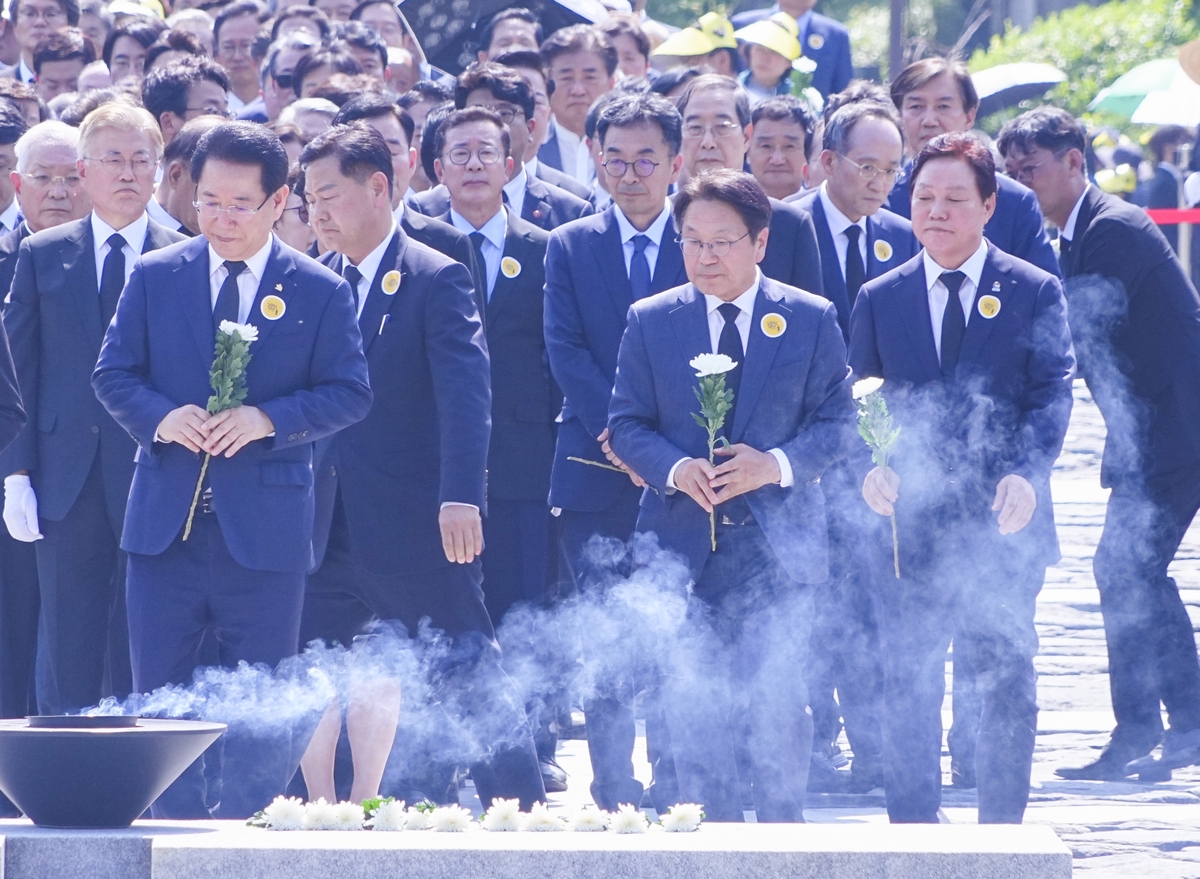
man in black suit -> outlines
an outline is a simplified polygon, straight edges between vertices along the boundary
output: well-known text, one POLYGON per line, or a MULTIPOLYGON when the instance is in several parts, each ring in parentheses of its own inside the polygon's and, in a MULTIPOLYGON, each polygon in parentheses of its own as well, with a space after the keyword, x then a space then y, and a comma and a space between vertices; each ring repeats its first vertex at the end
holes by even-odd
POLYGON ((53 714, 89 707, 109 693, 124 694, 130 689, 129 653, 122 624, 109 628, 115 616, 123 616, 124 555, 119 546, 128 492, 133 475, 135 443, 96 400, 90 382, 104 333, 138 255, 183 239, 150 220, 145 211, 163 144, 158 126, 145 110, 110 103, 91 113, 80 131, 78 173, 94 208, 89 216, 32 237, 21 244, 5 320, 26 405, 39 415, 37 430, 26 430, 0 459, 6 477, 4 518, 10 533, 19 540, 36 541, 41 597, 37 679, 38 711, 53 714))
POLYGON ((186 123, 165 146, 163 158, 163 172, 154 196, 147 204, 147 211, 155 222, 189 237, 199 234, 200 228, 195 206, 196 182, 192 179, 190 168, 192 158, 203 135, 224 121, 224 117, 210 114, 197 117, 186 123))
POLYGON ((1200 670, 1192 625, 1168 567, 1200 505, 1200 297, 1160 231, 1140 209, 1099 190, 1086 179, 1084 128, 1064 110, 1045 108, 1024 114, 1005 126, 998 141, 1010 174, 1034 189, 1044 214, 1060 229, 1060 257, 1068 295, 1071 329, 1079 355, 1080 370, 1105 418, 1107 436, 1101 472, 1101 485, 1111 488, 1105 526, 1093 560, 1108 648, 1111 699, 1117 725, 1103 754, 1087 766, 1057 769, 1060 776, 1073 779, 1119 779, 1137 773, 1145 780, 1167 780, 1171 769, 1200 762, 1200 670), (1159 702, 1167 707, 1170 724, 1164 739, 1159 702), (1147 757, 1163 739, 1162 761, 1147 757))
MULTIPOLYGON (((441 669, 451 684, 439 698, 470 710, 469 694, 453 692, 453 681, 473 677, 497 693, 513 691, 498 664, 499 651, 480 587, 490 402, 488 355, 466 268, 409 239, 390 216, 392 177, 386 142, 369 126, 361 123, 334 127, 309 144, 301 158, 306 171, 306 197, 315 229, 330 248, 323 261, 348 279, 356 295, 364 346, 372 373, 375 404, 366 419, 322 444, 317 472, 317 567, 309 578, 302 627, 302 642, 317 638, 348 644, 371 619, 399 620, 414 637, 423 616, 457 642, 453 655, 475 671, 457 679, 453 668, 441 669)), ((348 717, 348 732, 355 755, 354 799, 377 791, 396 727, 400 692, 377 683, 348 717)), ((487 805, 496 796, 520 798, 525 809, 545 796, 528 732, 471 770, 482 801, 487 805)), ((341 718, 334 705, 314 740, 304 765, 310 796, 330 796, 333 789, 333 757, 341 718)), ((510 728, 527 730, 524 713, 516 712, 510 728)))
MULTIPOLYGON (((535 103, 529 86, 513 70, 494 64, 472 66, 459 77, 455 97, 456 107, 484 106, 498 113, 508 127, 513 158, 512 170, 503 190, 505 200, 510 209, 523 220, 548 232, 563 223, 594 213, 590 203, 564 190, 529 175, 522 160, 533 131, 535 103)), ((439 217, 448 210, 450 198, 445 186, 441 185, 416 196, 413 200, 423 213, 439 217)))
MULTIPOLYGON (((678 106, 683 118, 683 181, 712 168, 743 169, 752 134, 750 103, 745 89, 730 77, 708 74, 693 79, 678 100, 678 106)), ((772 213, 766 254, 758 267, 767 278, 819 295, 824 295, 821 261, 815 228, 809 211, 772 199, 772 213)))

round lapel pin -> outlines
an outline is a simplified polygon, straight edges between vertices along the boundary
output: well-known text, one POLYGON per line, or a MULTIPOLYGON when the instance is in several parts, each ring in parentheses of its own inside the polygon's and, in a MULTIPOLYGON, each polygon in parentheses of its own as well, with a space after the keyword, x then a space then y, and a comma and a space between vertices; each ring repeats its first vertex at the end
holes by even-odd
POLYGON ((512 279, 517 277, 520 273, 522 268, 520 263, 514 258, 506 256, 501 261, 500 267, 503 274, 506 278, 512 279))
POLYGON ((395 270, 391 270, 384 275, 381 282, 381 288, 386 295, 394 295, 399 289, 401 280, 401 276, 399 272, 395 270))
POLYGON ((816 33, 812 33, 808 38, 807 42, 810 49, 819 50, 824 46, 825 42, 824 37, 816 33))
POLYGON ((1001 301, 996 297, 992 295, 985 295, 979 299, 977 306, 977 310, 982 317, 986 319, 992 319, 1001 311, 1001 301))
POLYGON ((760 327, 764 335, 770 338, 776 338, 782 335, 786 329, 786 321, 783 316, 777 313, 770 313, 763 316, 760 323, 760 327))
POLYGON ((286 305, 283 299, 278 296, 272 295, 268 295, 262 301, 260 305, 260 311, 263 317, 272 321, 277 320, 283 316, 286 310, 286 305))
POLYGON ((880 239, 875 241, 873 248, 875 257, 882 262, 890 260, 894 252, 892 246, 886 241, 880 239))

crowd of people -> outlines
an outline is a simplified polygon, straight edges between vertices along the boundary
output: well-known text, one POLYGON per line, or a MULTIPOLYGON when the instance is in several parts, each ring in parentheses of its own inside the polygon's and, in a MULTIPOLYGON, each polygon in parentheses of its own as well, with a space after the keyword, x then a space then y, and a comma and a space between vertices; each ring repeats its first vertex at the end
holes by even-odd
POLYGON ((635 11, 545 34, 537 13, 512 7, 474 25, 475 60, 455 77, 430 65, 403 13, 391 0, 189 3, 10 0, 5 27, 18 57, 0 81, 0 283, 6 292, 0 378, 0 464, 5 490, 0 556, 0 714, 77 714, 110 697, 187 684, 201 666, 277 665, 315 641, 351 647, 384 625, 443 634, 428 693, 449 715, 488 710, 478 761, 388 777, 407 694, 386 674, 351 679, 313 727, 289 742, 233 729, 154 804, 159 818, 247 817, 288 788, 330 801, 392 793, 453 801, 467 772, 484 804, 510 796, 527 807, 571 783, 554 759, 558 736, 582 708, 598 806, 702 803, 711 821, 802 821, 806 792, 884 792, 893 822, 934 822, 940 805, 944 659, 953 645, 952 785, 978 789, 980 822, 1021 822, 1028 797, 1037 721, 1035 599, 1059 557, 1049 476, 1066 434, 1075 376, 1085 378, 1108 426, 1102 482, 1113 490, 1096 561, 1117 729, 1097 760, 1057 770, 1066 778, 1160 780, 1200 759, 1200 671, 1191 622, 1167 569, 1200 502, 1200 298, 1161 231, 1137 208, 1093 183, 1097 138, 1067 112, 1043 107, 1009 121, 994 143, 974 129, 980 100, 961 61, 927 57, 896 73, 888 87, 852 78, 847 30, 798 0, 673 31, 635 11), (609 591, 639 558, 595 551, 648 534, 689 572, 677 662, 593 683, 583 704, 528 699, 506 671, 502 621, 516 610, 609 591), (215 343, 224 331, 252 337, 240 406, 208 406, 215 343), (899 437, 874 457, 856 429, 855 381, 877 379, 899 437), (637 715, 643 716, 654 783, 645 790, 632 764, 637 715), (349 794, 337 749, 344 730, 351 750, 349 794), (721 377, 719 406, 698 392, 721 377))

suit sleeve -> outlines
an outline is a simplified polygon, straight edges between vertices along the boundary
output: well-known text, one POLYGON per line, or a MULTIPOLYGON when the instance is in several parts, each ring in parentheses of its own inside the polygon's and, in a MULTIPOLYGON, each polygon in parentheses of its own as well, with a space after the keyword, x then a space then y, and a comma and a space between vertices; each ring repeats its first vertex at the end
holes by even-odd
POLYGON ((473 504, 485 513, 485 487, 491 423, 491 397, 489 356, 469 274, 463 265, 453 264, 437 271, 424 312, 426 348, 437 409, 441 470, 439 502, 473 504))
POLYGON ((348 284, 343 279, 328 298, 319 324, 310 362, 308 387, 259 405, 275 425, 274 449, 283 448, 293 444, 314 442, 361 420, 369 411, 373 399, 369 384, 367 365, 351 292, 348 284))
POLYGON ((587 431, 594 437, 598 437, 608 424, 609 404, 612 394, 611 384, 589 349, 578 301, 579 295, 569 254, 558 231, 551 235, 547 248, 544 323, 546 347, 553 376, 587 431))
POLYGON ((1024 414, 1013 471, 1034 483, 1047 481, 1063 444, 1073 402, 1071 385, 1075 372, 1075 359, 1066 316, 1066 304, 1061 284, 1055 277, 1043 281, 1037 297, 1030 346, 1030 355, 1027 380, 1021 403, 1024 414))
POLYGON ((1030 190, 1026 189, 1021 196, 1013 222, 1013 255, 1028 262, 1061 279, 1062 272, 1045 229, 1044 219, 1034 193, 1030 190))
POLYGON ((831 465, 845 456, 853 429, 855 410, 851 394, 851 380, 846 358, 846 350, 834 306, 826 305, 822 313, 816 339, 814 353, 804 387, 804 409, 808 414, 798 434, 780 447, 791 464, 795 484, 802 484, 817 478, 831 465))
POLYGON ((781 213, 785 212, 791 215, 791 222, 778 229, 786 232, 789 240, 780 243, 791 253, 790 277, 774 279, 819 296, 824 296, 823 272, 815 226, 811 214, 806 210, 789 206, 775 208, 781 213))
POLYGON ((26 423, 26 414, 23 408, 7 339, 6 333, 0 333, 0 451, 9 446, 21 432, 26 423))
MULTIPOLYGON (((41 330, 40 325, 40 307, 33 254, 27 240, 20 245, 13 283, 6 301, 3 320, 14 369, 13 374, 25 412, 36 416, 38 405, 41 330)), ((37 437, 34 431, 25 430, 20 432, 0 457, 1 477, 23 470, 32 472, 38 469, 37 437)))
POLYGON ((617 370, 610 410, 611 445, 619 457, 636 473, 661 492, 668 489, 668 477, 673 466, 682 459, 692 457, 657 432, 659 421, 658 404, 642 321, 636 310, 631 308, 626 329, 620 345, 617 370))
POLYGON ((867 378, 883 378, 883 368, 875 336, 876 330, 869 288, 864 287, 857 297, 851 314, 848 359, 853 375, 858 379, 867 378))

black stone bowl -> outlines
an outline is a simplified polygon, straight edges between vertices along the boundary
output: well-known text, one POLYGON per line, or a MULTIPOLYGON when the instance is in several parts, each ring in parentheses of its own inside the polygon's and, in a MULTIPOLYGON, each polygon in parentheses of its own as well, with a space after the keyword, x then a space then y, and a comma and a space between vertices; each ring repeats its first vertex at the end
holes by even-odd
POLYGON ((0 790, 38 826, 62 828, 127 828, 227 727, 221 723, 122 717, 85 717, 73 716, 0 720, 0 790))

